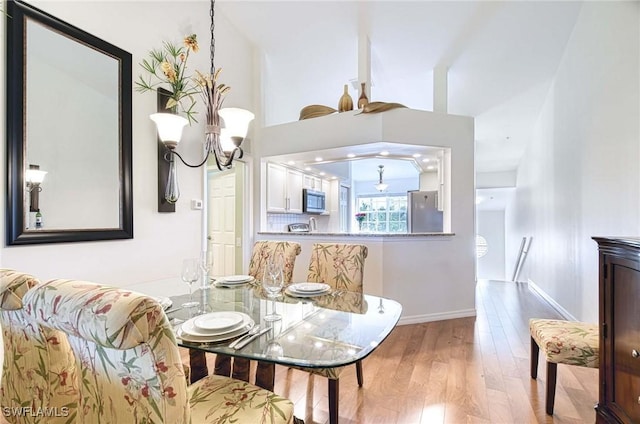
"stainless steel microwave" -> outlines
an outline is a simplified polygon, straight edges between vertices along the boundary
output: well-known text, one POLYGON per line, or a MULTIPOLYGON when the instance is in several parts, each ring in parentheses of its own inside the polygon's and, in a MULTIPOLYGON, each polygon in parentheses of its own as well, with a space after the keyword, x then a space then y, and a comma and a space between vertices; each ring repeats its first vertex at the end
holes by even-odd
POLYGON ((320 192, 307 189, 303 189, 303 213, 315 213, 317 214, 325 212, 326 196, 324 192, 320 192))

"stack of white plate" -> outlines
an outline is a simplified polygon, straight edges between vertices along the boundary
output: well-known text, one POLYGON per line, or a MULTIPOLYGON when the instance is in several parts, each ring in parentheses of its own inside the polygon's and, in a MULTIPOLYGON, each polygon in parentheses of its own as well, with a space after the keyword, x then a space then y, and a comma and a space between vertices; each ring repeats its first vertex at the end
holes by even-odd
POLYGON ((192 342, 216 342, 228 340, 244 334, 255 325, 253 319, 245 313, 233 311, 221 311, 201 315, 184 322, 180 327, 178 331, 178 337, 185 341, 192 342))
POLYGON ((323 283, 307 282, 302 283, 297 283, 289 285, 286 290, 286 293, 292 296, 297 297, 310 297, 319 296, 327 294, 331 291, 331 287, 327 284, 323 283))
POLYGON ((215 283, 216 285, 229 286, 239 285, 247 283, 252 281, 255 279, 249 275, 233 275, 231 276, 222 277, 216 279, 215 283))

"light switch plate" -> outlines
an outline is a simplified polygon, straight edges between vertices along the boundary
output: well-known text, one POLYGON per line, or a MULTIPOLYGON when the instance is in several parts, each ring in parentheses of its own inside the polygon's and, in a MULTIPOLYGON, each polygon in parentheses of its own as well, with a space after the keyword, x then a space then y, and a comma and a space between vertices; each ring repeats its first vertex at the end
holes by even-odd
POLYGON ((191 202, 191 209, 194 210, 202 210, 203 208, 203 201, 200 199, 192 199, 191 202))

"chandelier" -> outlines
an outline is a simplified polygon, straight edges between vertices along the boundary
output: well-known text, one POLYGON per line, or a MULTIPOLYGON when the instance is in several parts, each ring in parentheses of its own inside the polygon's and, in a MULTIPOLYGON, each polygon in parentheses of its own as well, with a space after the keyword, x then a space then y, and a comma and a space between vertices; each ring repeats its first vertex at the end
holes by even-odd
POLYGON ((165 158, 169 163, 169 169, 165 192, 165 200, 169 203, 176 203, 180 195, 177 178, 176 157, 185 165, 191 168, 197 168, 206 164, 210 155, 214 156, 216 165, 219 170, 230 169, 234 160, 244 157, 241 145, 246 136, 249 124, 254 119, 254 114, 246 110, 237 108, 221 108, 225 95, 229 91, 229 87, 219 83, 217 79, 220 69, 216 70, 214 62, 215 54, 215 0, 210 0, 210 16, 211 20, 210 29, 210 75, 204 75, 198 73, 197 83, 201 88, 201 96, 205 103, 206 108, 205 117, 205 147, 206 154, 202 161, 196 164, 189 164, 176 150, 181 138, 183 129, 189 122, 186 118, 172 113, 154 113, 150 117, 156 124, 159 138, 167 148, 165 158))
POLYGON ((388 186, 388 184, 383 183, 383 179, 384 165, 379 165, 378 168, 379 177, 379 181, 375 186, 376 190, 380 191, 378 192, 383 192, 387 190, 388 186))

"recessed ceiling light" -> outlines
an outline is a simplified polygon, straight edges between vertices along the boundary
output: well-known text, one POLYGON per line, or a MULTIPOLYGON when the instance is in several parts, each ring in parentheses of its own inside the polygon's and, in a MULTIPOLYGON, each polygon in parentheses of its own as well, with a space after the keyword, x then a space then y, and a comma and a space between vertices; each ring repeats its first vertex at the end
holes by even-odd
POLYGON ((412 155, 414 158, 418 158, 422 156, 421 155, 420 153, 416 153, 412 155))
POLYGON ((430 162, 430 159, 429 158, 425 158, 421 160, 423 161, 422 162, 426 163, 430 162))
POLYGON ((305 167, 305 171, 311 171, 311 168, 309 167, 305 167))
POLYGON ((349 158, 354 158, 356 155, 352 153, 350 153, 346 156, 349 158))
POLYGON ((428 165, 427 170, 431 170, 435 169, 435 166, 431 166, 433 165, 429 166, 428 165))
POLYGON ((320 171, 319 175, 323 176, 327 174, 325 172, 321 172, 320 171))
POLYGON ((384 156, 388 156, 389 154, 389 152, 387 151, 382 151, 381 150, 380 155, 384 156))
POLYGON ((332 180, 334 180, 338 178, 336 176, 332 176, 331 179, 332 180))
POLYGON ((294 165, 295 163, 296 162, 291 160, 287 162, 289 165, 294 165))
POLYGON ((319 157, 315 157, 315 161, 316 161, 318 162, 323 160, 323 158, 318 156, 319 157))

